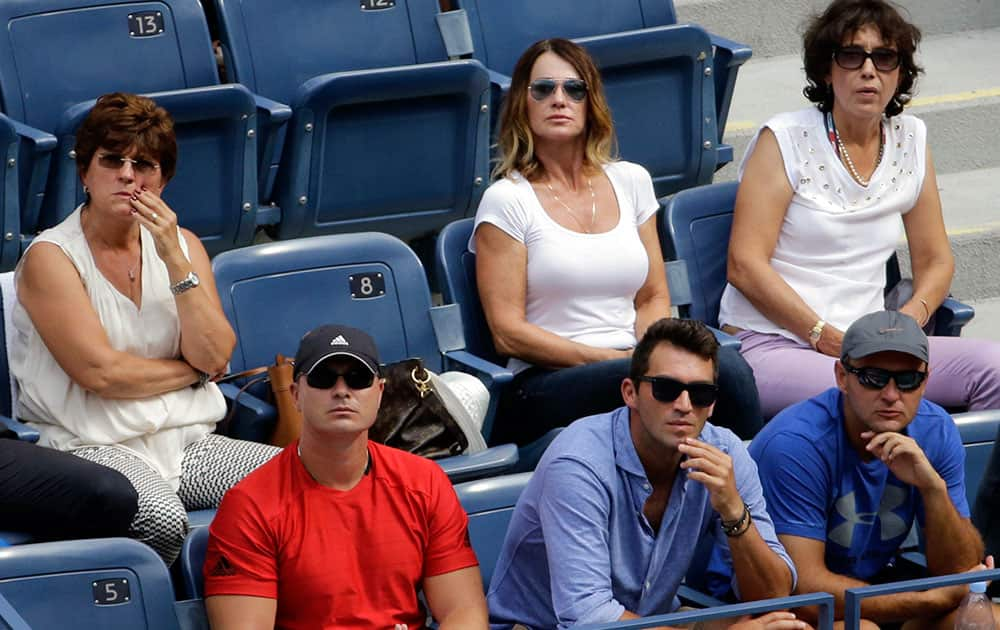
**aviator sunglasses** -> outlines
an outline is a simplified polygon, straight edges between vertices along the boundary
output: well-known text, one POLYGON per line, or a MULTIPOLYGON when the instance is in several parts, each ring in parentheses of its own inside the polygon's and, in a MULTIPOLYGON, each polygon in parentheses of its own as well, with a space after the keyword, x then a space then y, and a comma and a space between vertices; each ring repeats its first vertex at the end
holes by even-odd
POLYGON ((537 101, 543 101, 553 94, 558 86, 561 86, 567 97, 576 102, 582 102, 587 96, 587 83, 581 79, 574 78, 559 80, 548 78, 541 78, 531 82, 529 85, 529 92, 533 99, 537 101))
POLYGON ((360 366, 349 369, 345 373, 321 367, 314 370, 306 375, 306 382, 311 388, 325 390, 333 388, 342 376, 348 388, 356 390, 366 389, 372 386, 376 375, 369 370, 360 366))
POLYGON ((159 164, 142 158, 136 159, 129 158, 119 154, 113 153, 103 153, 98 155, 98 164, 106 169, 115 170, 120 170, 126 163, 130 163, 135 173, 145 175, 151 174, 156 170, 160 168, 159 164))
POLYGON ((846 70, 855 70, 861 68, 867 59, 871 59, 876 69, 883 72, 890 72, 896 69, 900 64, 900 57, 897 51, 887 48, 877 48, 869 52, 859 46, 847 46, 835 49, 833 57, 838 66, 846 70))
POLYGON ((650 383, 653 397, 660 402, 674 402, 683 391, 687 390, 692 405, 699 407, 708 407, 716 401, 718 393, 717 385, 710 383, 685 383, 665 376, 646 376, 638 378, 639 381, 650 383))
POLYGON ((856 376, 860 384, 869 389, 880 390, 887 386, 890 380, 894 380, 897 388, 901 391, 906 392, 913 391, 920 387, 927 375, 925 371, 914 370, 892 371, 879 368, 869 367, 856 368, 842 361, 844 367, 847 372, 856 376))

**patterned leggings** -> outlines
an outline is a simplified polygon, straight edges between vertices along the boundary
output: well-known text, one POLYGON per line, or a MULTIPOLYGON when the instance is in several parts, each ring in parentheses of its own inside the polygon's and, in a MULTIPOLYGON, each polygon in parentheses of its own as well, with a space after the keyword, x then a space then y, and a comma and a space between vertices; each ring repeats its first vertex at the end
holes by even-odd
POLYGON ((226 491, 280 451, 278 447, 211 434, 185 447, 182 463, 182 474, 179 490, 175 493, 167 482, 143 460, 125 449, 114 446, 90 447, 74 450, 73 454, 85 459, 117 470, 126 477, 138 493, 138 510, 130 526, 130 535, 152 547, 163 559, 169 567, 179 554, 188 531, 187 511, 217 507, 226 491))

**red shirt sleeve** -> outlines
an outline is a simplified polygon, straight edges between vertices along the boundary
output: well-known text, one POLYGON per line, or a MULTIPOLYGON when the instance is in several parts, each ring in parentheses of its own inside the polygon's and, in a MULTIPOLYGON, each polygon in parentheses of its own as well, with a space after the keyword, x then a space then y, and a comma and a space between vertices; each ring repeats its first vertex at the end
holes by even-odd
POLYGON ((424 560, 423 578, 447 573, 472 566, 478 566, 478 561, 472 548, 468 533, 468 518, 458 499, 450 481, 440 468, 435 466, 431 476, 430 501, 428 508, 428 545, 424 560))
POLYGON ((258 505, 245 493, 237 487, 227 492, 210 527, 210 535, 203 569, 205 581, 205 596, 222 595, 245 595, 277 599, 277 547, 274 536, 258 505))

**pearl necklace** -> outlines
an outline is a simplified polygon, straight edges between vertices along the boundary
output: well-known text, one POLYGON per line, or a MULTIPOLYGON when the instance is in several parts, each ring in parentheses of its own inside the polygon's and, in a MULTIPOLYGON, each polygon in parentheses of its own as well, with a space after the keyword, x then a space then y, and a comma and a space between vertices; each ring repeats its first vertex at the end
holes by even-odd
MULTIPOLYGON (((846 165, 853 178, 860 184, 866 188, 869 184, 871 179, 866 179, 860 176, 843 142, 835 125, 833 128, 840 154, 843 156, 846 165)), ((879 146, 879 150, 873 173, 878 167, 883 159, 884 151, 885 139, 881 121, 879 135, 880 141, 879 146)))
POLYGON ((592 181, 589 177, 587 181, 590 194, 592 200, 591 217, 589 229, 582 223, 572 208, 560 199, 548 181, 544 183, 555 201, 564 207, 569 214, 577 223, 585 233, 592 233, 596 220, 597 209, 596 204, 596 196, 592 187, 592 181))

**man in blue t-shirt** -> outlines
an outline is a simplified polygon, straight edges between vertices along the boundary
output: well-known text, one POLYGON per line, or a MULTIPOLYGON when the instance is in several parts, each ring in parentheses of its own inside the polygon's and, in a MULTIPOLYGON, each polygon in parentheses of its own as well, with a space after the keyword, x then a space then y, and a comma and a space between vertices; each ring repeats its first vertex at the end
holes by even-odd
MULTIPOLYGON (((928 342, 916 321, 900 312, 883 311, 861 317, 845 333, 835 373, 838 386, 782 411, 754 438, 749 451, 757 462, 767 504, 779 538, 798 566, 798 592, 826 591, 835 595, 841 615, 845 590, 893 578, 893 562, 916 517, 926 540, 927 572, 934 576, 982 568, 983 543, 970 521, 965 489, 963 445, 953 420, 940 406, 922 399, 928 372, 928 342)), ((891 595, 865 600, 862 617, 877 623, 920 619, 951 628, 953 612, 968 589, 961 586, 891 595)))

